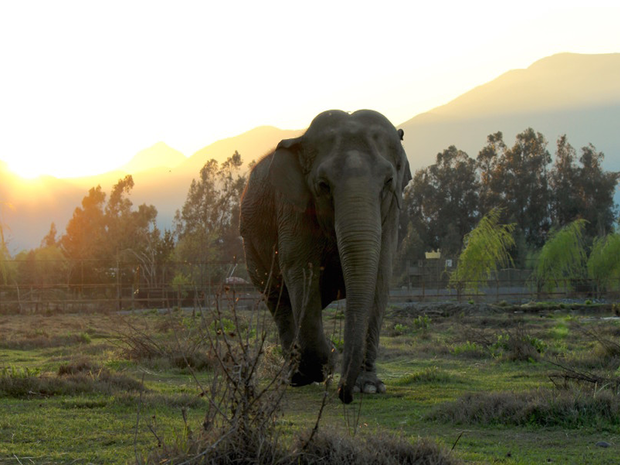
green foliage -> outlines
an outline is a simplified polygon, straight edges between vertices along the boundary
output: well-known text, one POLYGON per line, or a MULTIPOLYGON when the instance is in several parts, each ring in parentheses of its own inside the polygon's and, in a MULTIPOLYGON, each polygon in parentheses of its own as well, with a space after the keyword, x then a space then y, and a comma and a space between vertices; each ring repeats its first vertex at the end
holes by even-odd
POLYGON ((553 339, 561 340, 566 339, 569 333, 569 329, 565 322, 560 322, 556 324, 556 326, 552 329, 550 334, 553 339))
POLYGON ((210 324, 209 329, 212 333, 216 333, 223 332, 227 334, 235 333, 236 326, 234 321, 227 318, 221 318, 214 321, 210 324))
POLYGON ((480 355, 484 352, 484 348, 475 342, 466 341, 465 343, 456 345, 452 348, 451 352, 455 355, 480 355))
POLYGON ((454 381, 454 377, 436 366, 430 366, 432 367, 427 367, 419 371, 406 375, 398 380, 397 385, 408 385, 416 383, 448 383, 454 381))
POLYGON ((0 369, 0 378, 22 379, 32 377, 39 376, 42 371, 38 368, 23 367, 11 365, 9 366, 5 366, 0 369))
POLYGON ((498 267, 508 265, 512 261, 508 250, 516 244, 512 235, 515 224, 500 225, 499 222, 502 209, 495 208, 482 218, 476 228, 465 236, 465 246, 459 258, 456 270, 450 274, 449 286, 458 290, 471 289, 478 293, 482 284, 488 280, 493 272, 497 271, 498 267))
POLYGON ((418 329, 427 330, 429 329, 431 321, 431 318, 426 315, 419 315, 418 317, 413 320, 413 324, 414 328, 418 329))
POLYGON ((599 290, 608 289, 618 289, 620 278, 620 234, 613 233, 603 237, 595 239, 587 264, 588 277, 595 280, 596 285, 599 290))
MULTIPOLYGON (((555 160, 551 167, 551 158, 544 135, 530 127, 516 136, 514 145, 510 147, 504 142, 502 131, 488 135, 486 146, 481 149, 474 163, 465 153, 452 146, 437 155, 435 164, 417 171, 405 195, 405 210, 409 218, 400 221, 404 232, 410 224, 423 245, 417 251, 442 249, 444 255, 456 254, 463 236, 473 228, 477 211, 483 215, 495 208, 503 208, 502 223, 516 223, 517 251, 512 253, 515 260, 519 264, 529 250, 542 247, 551 226, 562 228, 578 217, 586 220, 585 235, 589 239, 606 234, 611 230, 615 214, 613 197, 619 174, 602 170, 604 155, 591 145, 582 148, 580 157, 564 135, 557 140, 555 160)), ((414 253, 408 252, 407 258, 415 260, 414 253)))
POLYGON ((546 351, 548 346, 543 340, 526 333, 520 325, 514 332, 507 332, 498 334, 495 342, 489 346, 490 353, 495 358, 511 361, 525 361, 532 362, 537 360, 540 354, 542 354, 546 351))
POLYGON ((400 323, 398 323, 394 325, 394 330, 397 335, 401 335, 409 331, 409 327, 400 323))
POLYGON ((330 340, 334 348, 340 353, 342 353, 344 349, 344 340, 342 337, 333 335, 335 336, 331 336, 330 340))
POLYGON ((172 286, 176 293, 179 298, 185 298, 188 294, 188 289, 192 286, 192 281, 190 277, 186 275, 181 272, 177 272, 174 276, 172 282, 172 286))
POLYGON ((584 277, 585 273, 586 255, 583 237, 584 230, 586 223, 584 219, 578 219, 552 234, 551 238, 544 245, 540 253, 531 278, 538 290, 544 289, 548 292, 552 292, 555 288, 562 287, 568 288, 572 286, 573 281, 584 277))

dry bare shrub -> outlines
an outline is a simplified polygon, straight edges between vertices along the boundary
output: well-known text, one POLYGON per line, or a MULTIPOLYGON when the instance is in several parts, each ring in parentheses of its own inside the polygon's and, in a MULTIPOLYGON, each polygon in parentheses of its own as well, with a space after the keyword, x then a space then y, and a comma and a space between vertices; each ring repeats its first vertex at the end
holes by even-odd
POLYGON ((255 311, 247 318, 242 318, 237 312, 234 299, 228 299, 232 304, 225 316, 220 309, 218 300, 213 314, 203 314, 202 338, 214 358, 214 376, 208 386, 199 386, 206 401, 206 411, 201 431, 194 433, 186 426, 187 436, 170 443, 162 442, 162 446, 149 454, 148 462, 173 463, 275 463, 283 458, 283 450, 280 444, 280 432, 276 425, 281 412, 281 401, 289 383, 294 364, 278 355, 277 350, 268 341, 268 326, 272 325, 270 316, 264 312, 255 311), (261 380, 261 374, 270 374, 266 380, 261 380))
POLYGON ((452 350, 453 354, 470 358, 481 358, 485 356, 492 356, 503 361, 538 361, 547 348, 546 343, 527 332, 522 321, 517 321, 514 325, 497 333, 489 328, 477 328, 466 326, 455 340, 461 343, 455 345, 452 350))
POLYGON ((573 322, 571 328, 585 336, 591 342, 592 346, 591 350, 574 355, 566 361, 568 365, 578 370, 615 371, 620 367, 620 341, 615 340, 615 327, 598 326, 590 328, 586 328, 579 323, 573 322))
POLYGON ((533 337, 526 332, 523 325, 519 325, 512 331, 505 333, 505 340, 499 344, 501 357, 505 360, 512 361, 537 361, 546 348, 546 346, 543 341, 533 337))
POLYGON ((88 358, 82 357, 72 361, 61 364, 57 372, 58 376, 69 375, 73 375, 79 373, 96 373, 101 371, 101 367, 88 358))
POLYGON ((181 324, 178 318, 171 316, 158 324, 156 328, 168 333, 163 336, 158 336, 158 332, 147 325, 139 325, 138 322, 127 319, 122 320, 116 335, 122 349, 123 356, 130 360, 155 364, 162 361, 171 367, 184 369, 189 368, 200 371, 213 369, 216 364, 216 360, 199 327, 189 328, 185 325, 181 324))

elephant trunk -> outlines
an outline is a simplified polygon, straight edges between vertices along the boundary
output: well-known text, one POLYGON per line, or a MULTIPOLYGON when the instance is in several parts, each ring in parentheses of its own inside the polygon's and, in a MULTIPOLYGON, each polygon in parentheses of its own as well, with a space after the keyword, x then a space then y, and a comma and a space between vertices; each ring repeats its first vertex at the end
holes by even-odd
POLYGON ((361 371, 366 349, 365 345, 370 313, 374 300, 381 243, 381 232, 380 209, 377 201, 361 183, 357 188, 348 189, 351 195, 343 195, 335 199, 335 226, 347 297, 345 321, 344 347, 339 396, 344 403, 350 403, 353 398, 353 388, 361 371))

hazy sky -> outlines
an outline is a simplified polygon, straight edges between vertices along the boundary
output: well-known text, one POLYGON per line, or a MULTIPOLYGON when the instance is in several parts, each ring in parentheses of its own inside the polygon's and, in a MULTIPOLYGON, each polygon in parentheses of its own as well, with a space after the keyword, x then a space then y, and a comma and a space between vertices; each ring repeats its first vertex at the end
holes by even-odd
POLYGON ((620 52, 620 8, 617 1, 476 1, 460 2, 376 1, 208 1, 8 1, 0 0, 0 158, 19 174, 32 176, 41 173, 66 176, 102 173, 126 163, 137 152, 161 140, 188 155, 218 139, 236 135, 261 124, 293 129, 306 127, 318 112, 333 108, 348 110, 371 108, 383 112, 395 125, 439 105, 514 68, 525 68, 542 57, 561 52, 596 53, 620 52))

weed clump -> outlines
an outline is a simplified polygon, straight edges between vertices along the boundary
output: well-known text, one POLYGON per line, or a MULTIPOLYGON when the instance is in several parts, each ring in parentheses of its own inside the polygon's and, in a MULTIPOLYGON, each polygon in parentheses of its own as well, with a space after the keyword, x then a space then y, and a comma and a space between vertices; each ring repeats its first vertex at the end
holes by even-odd
POLYGON ((20 337, 9 337, 0 341, 0 348, 12 350, 31 350, 89 344, 91 343, 91 338, 89 334, 85 332, 50 335, 44 331, 40 330, 35 331, 20 335, 20 337))
POLYGON ((372 436, 368 435, 352 437, 329 431, 317 434, 313 440, 305 446, 301 442, 297 447, 298 453, 290 455, 288 460, 282 463, 293 465, 293 464, 352 464, 396 465, 401 464, 440 465, 455 465, 463 463, 442 449, 435 443, 425 440, 421 440, 411 443, 402 438, 381 434, 372 436))
POLYGON ((538 361, 541 354, 545 352, 547 346, 545 342, 526 333, 522 326, 518 326, 515 331, 499 334, 495 343, 490 346, 491 353, 496 358, 500 358, 507 361, 538 361))
POLYGON ((405 376, 397 381, 397 385, 408 385, 418 383, 434 383, 443 384, 453 382, 457 380, 456 377, 440 369, 436 366, 432 366, 405 376))
POLYGON ((583 427, 617 427, 620 423, 620 398, 609 390, 587 394, 579 390, 570 390, 560 391, 540 389, 535 391, 520 392, 469 393, 454 402, 441 405, 428 415, 427 419, 444 422, 450 422, 462 425, 509 425, 520 426, 533 425, 541 427, 558 427, 575 429, 583 427))
POLYGON ((464 343, 453 346, 451 351, 454 355, 472 359, 478 359, 487 357, 488 353, 483 346, 475 342, 467 341, 464 343))
POLYGON ((15 367, 4 368, 0 373, 0 396, 17 398, 40 397, 47 397, 59 395, 72 395, 99 393, 113 394, 119 391, 140 391, 144 389, 142 383, 126 375, 111 372, 107 369, 98 367, 85 362, 81 365, 64 365, 60 367, 56 375, 48 374, 42 374, 38 371, 34 371, 15 367))

